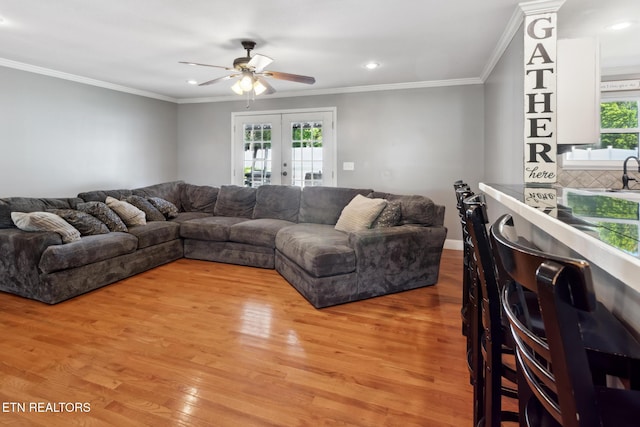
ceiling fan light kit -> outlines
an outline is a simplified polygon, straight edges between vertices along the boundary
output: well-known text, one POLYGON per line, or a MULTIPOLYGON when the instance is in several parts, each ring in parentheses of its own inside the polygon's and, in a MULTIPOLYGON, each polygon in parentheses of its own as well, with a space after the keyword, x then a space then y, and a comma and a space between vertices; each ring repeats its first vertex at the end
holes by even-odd
POLYGON ((218 82, 240 77, 230 88, 238 95, 246 94, 248 98, 260 95, 264 93, 269 94, 274 93, 275 89, 267 82, 265 78, 271 78, 307 84, 315 84, 315 78, 308 76, 265 70, 265 68, 273 62, 273 59, 261 54, 256 54, 251 57, 251 52, 255 47, 256 43, 254 41, 246 40, 241 42, 243 47, 246 51, 246 56, 237 58, 233 62, 233 68, 229 67, 191 62, 179 61, 183 64, 195 66, 203 66, 223 69, 235 72, 233 74, 213 79, 199 84, 199 86, 207 86, 218 82))

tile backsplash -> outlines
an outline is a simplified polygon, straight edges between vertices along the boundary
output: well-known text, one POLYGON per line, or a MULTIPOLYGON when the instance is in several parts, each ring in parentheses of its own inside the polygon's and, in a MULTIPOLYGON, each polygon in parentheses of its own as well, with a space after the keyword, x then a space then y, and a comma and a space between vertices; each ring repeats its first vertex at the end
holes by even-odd
MULTIPOLYGON (((609 188, 618 189, 622 188, 622 171, 618 170, 563 170, 559 169, 557 183, 564 187, 579 188, 609 188)), ((629 171, 628 175, 633 178, 640 179, 640 175, 635 171, 629 171)), ((633 181, 628 185, 632 189, 640 189, 638 182, 633 181)))

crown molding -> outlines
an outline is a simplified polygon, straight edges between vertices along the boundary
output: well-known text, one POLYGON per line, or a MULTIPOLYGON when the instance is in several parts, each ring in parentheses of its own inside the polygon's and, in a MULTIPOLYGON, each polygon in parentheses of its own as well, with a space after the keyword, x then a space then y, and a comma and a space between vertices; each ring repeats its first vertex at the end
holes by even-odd
MULTIPOLYGON (((329 89, 305 90, 290 92, 285 92, 268 95, 259 99, 285 98, 309 96, 329 95, 355 93, 383 91, 412 89, 441 87, 484 84, 480 78, 467 78, 465 79, 457 79, 401 83, 359 86, 329 89)), ((237 101, 242 101, 245 99, 238 96, 231 95, 229 96, 177 99, 178 104, 204 103, 237 101)))
POLYGON ((0 66, 16 69, 66 80, 117 91, 145 97, 152 98, 164 101, 176 103, 177 99, 163 95, 119 85, 94 79, 58 71, 2 58, 0 58, 0 66))
POLYGON ((557 12, 560 8, 565 2, 565 0, 535 0, 533 1, 523 2, 518 5, 521 10, 527 15, 546 13, 557 12))
POLYGON ((520 6, 516 7, 504 31, 486 65, 480 77, 483 83, 485 82, 497 64, 518 31, 524 19, 524 14, 523 10, 520 6))

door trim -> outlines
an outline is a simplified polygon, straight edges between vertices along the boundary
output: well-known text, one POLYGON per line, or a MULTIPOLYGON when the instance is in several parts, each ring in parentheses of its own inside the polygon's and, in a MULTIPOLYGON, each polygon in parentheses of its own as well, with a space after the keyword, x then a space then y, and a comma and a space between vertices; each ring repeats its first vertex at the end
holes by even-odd
POLYGON ((319 108, 307 108, 295 109, 273 110, 251 111, 231 112, 231 124, 230 128, 231 134, 230 140, 231 156, 231 170, 230 183, 235 182, 235 174, 236 162, 234 146, 235 130, 235 126, 236 117, 249 116, 281 114, 310 113, 331 113, 332 119, 332 125, 331 129, 333 140, 332 154, 333 164, 332 166, 333 174, 330 178, 329 186, 337 186, 337 126, 336 120, 337 118, 337 107, 323 107, 319 108))

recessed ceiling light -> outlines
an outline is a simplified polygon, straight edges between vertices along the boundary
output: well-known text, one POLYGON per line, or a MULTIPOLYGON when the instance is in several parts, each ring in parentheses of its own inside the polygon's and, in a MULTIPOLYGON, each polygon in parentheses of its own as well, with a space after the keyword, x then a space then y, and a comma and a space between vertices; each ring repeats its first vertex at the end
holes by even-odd
POLYGON ((368 70, 373 70, 381 66, 379 65, 381 64, 374 62, 370 62, 366 64, 365 63, 365 68, 370 69, 368 70))
POLYGON ((199 83, 195 80, 187 80, 186 82, 191 85, 196 85, 199 83))
POLYGON ((607 29, 616 31, 625 29, 629 27, 633 24, 633 22, 627 21, 623 22, 621 22, 614 24, 608 26, 607 29))

